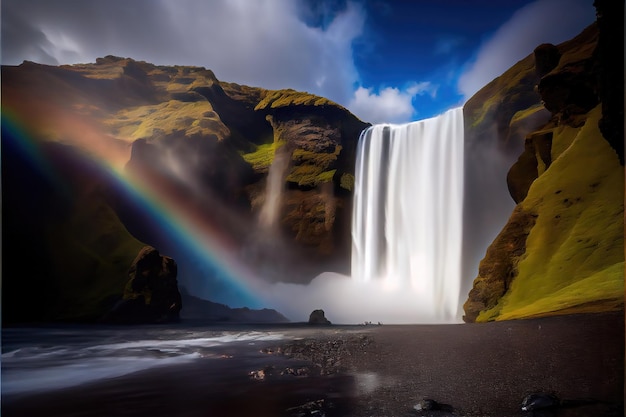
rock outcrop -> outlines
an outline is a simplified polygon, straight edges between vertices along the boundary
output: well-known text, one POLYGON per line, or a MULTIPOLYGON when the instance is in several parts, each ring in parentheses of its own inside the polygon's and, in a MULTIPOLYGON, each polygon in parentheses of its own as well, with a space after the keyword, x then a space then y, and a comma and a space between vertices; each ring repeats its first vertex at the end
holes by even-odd
MULTIPOLYGON (((623 228, 624 174, 620 149, 610 140, 617 132, 605 133, 604 97, 599 84, 606 65, 599 64, 606 53, 599 48, 600 40, 609 35, 594 24, 570 41, 557 46, 542 45, 535 50, 536 73, 539 77, 536 90, 541 94, 542 105, 550 112, 550 118, 546 123, 526 131, 524 151, 509 172, 507 180, 511 194, 517 205, 509 221, 487 251, 464 307, 466 322, 513 319, 576 312, 610 311, 623 308, 624 241, 623 228)), ((610 118, 619 114, 619 107, 610 118)), ((623 130, 623 106, 621 124, 623 130)))
POLYGON ((150 246, 145 246, 139 252, 128 270, 129 279, 124 289, 123 296, 104 320, 108 322, 132 324, 143 323, 156 323, 177 321, 182 307, 182 301, 177 279, 178 269, 176 262, 170 257, 161 255, 158 250, 150 246))
POLYGON ((309 317, 308 324, 313 325, 329 325, 332 323, 325 317, 325 313, 323 309, 319 309, 312 311, 309 317))

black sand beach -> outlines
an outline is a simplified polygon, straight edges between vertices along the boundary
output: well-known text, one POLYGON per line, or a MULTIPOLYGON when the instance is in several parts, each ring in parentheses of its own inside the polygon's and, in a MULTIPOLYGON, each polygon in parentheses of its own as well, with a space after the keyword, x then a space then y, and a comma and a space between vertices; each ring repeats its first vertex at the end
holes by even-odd
POLYGON ((307 416, 451 416, 551 416, 570 417, 623 415, 624 371, 624 313, 601 314, 573 315, 483 324, 348 326, 310 327, 306 326, 262 327, 264 331, 280 330, 288 339, 232 346, 221 360, 198 360, 191 363, 157 368, 103 381, 41 394, 18 394, 2 397, 3 416, 307 416), (564 406, 532 413, 522 412, 520 406, 523 396, 535 391, 550 392, 567 401, 564 406), (443 410, 419 411, 415 408, 425 397, 447 405, 443 410))

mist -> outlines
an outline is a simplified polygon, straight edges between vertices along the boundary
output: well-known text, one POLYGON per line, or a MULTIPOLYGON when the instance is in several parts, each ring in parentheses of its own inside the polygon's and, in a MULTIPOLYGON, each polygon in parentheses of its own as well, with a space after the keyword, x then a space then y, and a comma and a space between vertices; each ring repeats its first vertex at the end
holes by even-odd
POLYGON ((457 322, 454 318, 435 317, 431 312, 434 306, 432 298, 419 289, 410 289, 391 286, 383 280, 364 282, 345 275, 329 272, 318 275, 309 285, 278 283, 270 285, 261 290, 261 298, 270 306, 276 309, 293 321, 298 322, 308 321, 309 315, 313 310, 323 309, 327 318, 334 324, 361 324, 367 322, 387 324, 446 323, 457 322))

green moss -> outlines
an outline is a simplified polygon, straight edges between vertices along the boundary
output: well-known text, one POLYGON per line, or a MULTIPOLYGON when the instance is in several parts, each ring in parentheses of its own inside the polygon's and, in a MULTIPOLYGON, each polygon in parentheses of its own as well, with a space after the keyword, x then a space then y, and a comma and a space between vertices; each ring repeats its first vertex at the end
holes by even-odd
POLYGON ((268 91, 264 98, 256 105, 255 110, 260 110, 270 108, 276 108, 290 106, 333 106, 340 107, 339 105, 323 97, 316 96, 305 92, 300 92, 290 89, 283 90, 268 91))
POLYGON ((160 134, 167 135, 177 132, 183 132, 185 136, 202 135, 215 135, 220 140, 230 136, 230 131, 222 122, 208 101, 186 102, 171 100, 157 105, 141 106, 121 111, 111 119, 105 122, 112 128, 115 135, 123 139, 133 140, 141 138, 149 138, 160 134))
POLYGON ((541 104, 535 104, 526 109, 522 110, 516 112, 511 119, 510 123, 511 125, 529 117, 538 112, 544 109, 544 106, 541 104))
MULTIPOLYGON (((551 159, 554 161, 568 149, 572 144, 579 132, 581 128, 576 128, 569 126, 565 125, 561 125, 553 131, 553 139, 551 151, 551 159)), ((600 136, 597 140, 603 140, 600 136)))
POLYGON ((341 175, 340 182, 340 187, 345 189, 349 191, 353 191, 354 187, 355 179, 354 175, 347 173, 345 173, 341 175))
POLYGON ((537 163, 537 173, 539 176, 543 174, 544 173, 546 169, 546 165, 541 156, 540 149, 537 147, 535 147, 535 159, 537 163))
POLYGON ((334 151, 331 153, 309 151, 301 148, 295 149, 292 155, 292 160, 297 164, 306 164, 315 165, 325 170, 334 164, 342 148, 340 145, 336 145, 334 151))
POLYGON ((320 174, 322 174, 323 170, 321 167, 313 165, 301 165, 293 168, 289 175, 287 176, 286 180, 289 182, 296 183, 301 186, 313 186, 317 184, 317 179, 320 174))
POLYGON ((608 303, 612 305, 623 303, 624 283, 624 221, 623 212, 624 190, 624 171, 615 154, 598 130, 598 121, 602 112, 599 106, 590 112, 587 122, 581 129, 561 128, 556 130, 553 139, 555 159, 550 167, 532 185, 525 200, 521 203, 524 209, 537 215, 537 220, 527 239, 525 253, 518 265, 518 273, 509 290, 496 307, 480 314, 477 321, 498 320, 535 316, 567 308, 586 305, 597 305, 599 309, 606 309, 602 305, 608 303))
POLYGON ((513 310, 508 309, 501 313, 498 319, 502 320, 518 318, 539 316, 563 310, 576 311, 593 311, 593 306, 599 307, 603 309, 621 309, 623 305, 624 287, 623 289, 624 267, 623 262, 611 265, 604 269, 587 277, 561 288, 548 296, 540 299, 528 305, 522 305, 513 310))
POLYGON ((530 87, 535 77, 534 72, 534 58, 530 55, 517 63, 503 74, 492 81, 471 98, 472 104, 468 103, 465 108, 474 108, 473 114, 468 115, 471 128, 475 129, 480 125, 484 123, 490 123, 493 119, 497 110, 502 106, 505 98, 508 103, 514 103, 529 95, 535 94, 530 87), (472 103, 480 103, 478 106, 472 103))
POLYGON ((285 144, 285 142, 282 141, 278 142, 274 142, 267 144, 258 145, 255 151, 247 154, 242 154, 243 159, 248 163, 256 170, 263 170, 268 169, 272 163, 274 159, 275 153, 279 148, 285 144))
POLYGON ((331 182, 336 172, 333 168, 339 154, 342 148, 340 145, 336 145, 333 153, 321 152, 315 152, 300 148, 293 150, 292 159, 294 166, 287 177, 287 181, 303 186, 315 186, 321 183, 331 182))
POLYGON ((332 182, 334 176, 336 172, 336 169, 334 169, 329 171, 325 171, 318 175, 316 181, 317 183, 321 183, 332 182))

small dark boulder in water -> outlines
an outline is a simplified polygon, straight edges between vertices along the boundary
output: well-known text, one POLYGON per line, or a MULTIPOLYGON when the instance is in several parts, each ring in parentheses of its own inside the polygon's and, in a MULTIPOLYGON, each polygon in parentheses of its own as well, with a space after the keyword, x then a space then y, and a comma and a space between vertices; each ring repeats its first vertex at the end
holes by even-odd
POLYGON ((325 313, 323 309, 319 309, 315 310, 310 314, 308 324, 315 325, 329 325, 332 323, 325 317, 325 313))
POLYGON ((560 405, 560 401, 556 395, 550 393, 540 392, 532 393, 523 398, 521 406, 521 411, 532 411, 544 409, 552 408, 556 407, 560 405))

